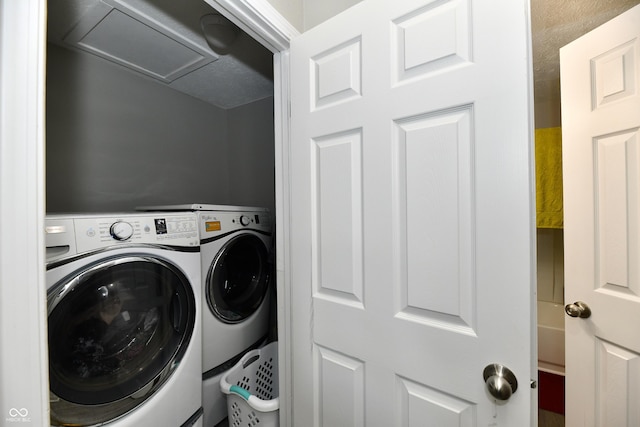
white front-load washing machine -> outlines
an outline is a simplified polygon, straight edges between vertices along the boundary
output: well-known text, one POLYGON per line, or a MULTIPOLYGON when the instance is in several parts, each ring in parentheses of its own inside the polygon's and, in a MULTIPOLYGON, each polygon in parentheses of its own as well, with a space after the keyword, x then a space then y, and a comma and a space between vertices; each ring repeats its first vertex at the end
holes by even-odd
POLYGON ((203 283, 203 362, 202 377, 204 420, 205 427, 213 427, 227 416, 226 398, 220 390, 220 380, 223 374, 237 362, 244 353, 265 343, 268 336, 270 324, 269 320, 273 273, 273 222, 268 208, 222 205, 193 204, 147 207, 137 208, 142 210, 191 211, 197 213, 201 250, 201 276, 203 283))
POLYGON ((188 213, 165 213, 159 214, 49 215, 45 220, 50 396, 51 425, 93 426, 106 424, 110 427, 166 426, 170 427, 203 426, 201 391, 202 343, 201 317, 202 295, 199 243, 196 214, 188 213))

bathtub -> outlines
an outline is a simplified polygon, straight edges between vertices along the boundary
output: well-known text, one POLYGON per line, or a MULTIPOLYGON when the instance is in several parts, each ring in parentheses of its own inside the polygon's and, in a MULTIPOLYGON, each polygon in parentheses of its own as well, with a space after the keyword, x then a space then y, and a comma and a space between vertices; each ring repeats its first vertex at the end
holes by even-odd
POLYGON ((565 371, 564 327, 564 305, 555 303, 543 301, 537 301, 538 323, 537 329, 538 337, 538 370, 558 375, 564 375, 565 371))
POLYGON ((564 318, 564 305, 550 302, 537 301, 538 323, 537 329, 538 335, 538 399, 539 409, 561 414, 565 414, 565 377, 564 318))

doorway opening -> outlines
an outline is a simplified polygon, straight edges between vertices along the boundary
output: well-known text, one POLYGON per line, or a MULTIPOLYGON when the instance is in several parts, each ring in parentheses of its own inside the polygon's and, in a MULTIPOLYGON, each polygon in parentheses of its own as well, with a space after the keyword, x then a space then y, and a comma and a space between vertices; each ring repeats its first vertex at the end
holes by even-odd
POLYGON ((564 339, 564 245, 562 209, 561 116, 559 49, 574 40, 638 4, 638 0, 619 0, 612 2, 566 2, 561 4, 550 0, 531 0, 536 147, 536 158, 538 227, 537 231, 538 321, 539 412, 539 427, 564 426, 564 402, 565 398, 564 383, 565 364, 564 339), (554 174, 553 167, 558 167, 559 174, 554 174), (560 203, 554 205, 553 200, 560 203))
MULTIPOLYGON (((205 204, 259 207, 269 209, 274 233, 276 221, 276 134, 277 100, 274 94, 274 52, 227 20, 219 20, 216 9, 201 0, 189 0, 178 3, 164 0, 96 0, 82 1, 48 0, 47 89, 47 213, 66 212, 95 213, 132 211, 141 206, 205 204), (221 22, 227 29, 232 28, 232 34, 221 50, 209 28, 221 22)), ((264 330, 278 334, 275 322, 275 300, 271 297, 273 315, 264 330)), ((275 274, 270 274, 272 288, 276 287, 275 274)))

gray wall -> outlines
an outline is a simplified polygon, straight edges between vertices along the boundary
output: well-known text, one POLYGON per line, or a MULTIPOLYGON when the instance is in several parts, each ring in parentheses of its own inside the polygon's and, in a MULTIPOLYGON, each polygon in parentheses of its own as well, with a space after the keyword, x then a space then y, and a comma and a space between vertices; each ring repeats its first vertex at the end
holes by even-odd
POLYGON ((238 199, 252 205, 273 204, 273 141, 272 98, 231 110, 220 109, 90 55, 49 45, 47 63, 47 121, 46 158, 47 212, 106 212, 129 211, 137 206, 153 204, 202 203, 230 204, 238 199), (251 132, 246 131, 244 123, 253 123, 251 132), (237 170, 249 171, 238 178, 237 170), (259 190, 251 187, 252 183, 262 186, 259 190), (252 120, 249 114, 256 114, 260 118, 252 120), (252 151, 259 155, 247 155, 252 151), (240 195, 238 191, 249 193, 240 195))
POLYGON ((230 204, 268 207, 272 213, 275 212, 275 172, 273 98, 271 97, 249 104, 228 110, 228 131, 230 144, 229 149, 229 155, 231 167, 229 173, 230 186, 233 190, 230 195, 230 204))

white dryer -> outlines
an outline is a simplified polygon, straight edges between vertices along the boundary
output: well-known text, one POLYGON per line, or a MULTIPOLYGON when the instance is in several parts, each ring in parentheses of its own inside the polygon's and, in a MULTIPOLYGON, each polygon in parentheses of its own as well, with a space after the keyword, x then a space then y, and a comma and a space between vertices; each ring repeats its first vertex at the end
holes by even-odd
POLYGON ((48 294, 48 327, 51 424, 87 426, 106 424, 111 427, 166 426, 202 426, 201 373, 201 314, 202 300, 199 244, 196 215, 190 213, 134 214, 52 215, 46 217, 46 279, 48 294))
POLYGON ((201 251, 201 274, 203 285, 203 368, 202 372, 204 420, 205 427, 213 427, 227 416, 226 398, 220 391, 220 380, 223 374, 239 360, 244 353, 265 343, 269 332, 269 320, 273 273, 273 221, 267 208, 239 206, 196 204, 147 207, 137 208, 142 210, 195 211, 198 217, 201 251))

